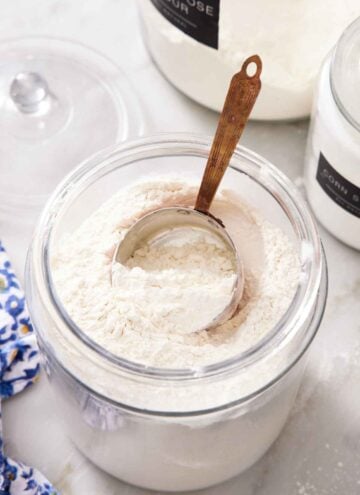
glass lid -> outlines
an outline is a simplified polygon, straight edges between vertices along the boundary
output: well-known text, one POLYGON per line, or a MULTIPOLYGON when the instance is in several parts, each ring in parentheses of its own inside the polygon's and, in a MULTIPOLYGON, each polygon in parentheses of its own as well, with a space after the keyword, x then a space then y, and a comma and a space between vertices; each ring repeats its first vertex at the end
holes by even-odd
POLYGON ((141 109, 136 95, 124 73, 106 57, 78 43, 52 38, 27 37, 0 42, 0 205, 41 204, 65 174, 95 152, 117 142, 143 134, 144 125, 141 109))

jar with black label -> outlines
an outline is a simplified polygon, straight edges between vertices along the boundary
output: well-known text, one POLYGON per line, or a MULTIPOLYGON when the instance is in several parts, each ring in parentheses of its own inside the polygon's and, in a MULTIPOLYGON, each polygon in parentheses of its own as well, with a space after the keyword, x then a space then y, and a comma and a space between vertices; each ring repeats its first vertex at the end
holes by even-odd
POLYGON ((230 79, 247 57, 257 53, 263 59, 262 89, 252 113, 252 118, 266 120, 285 120, 303 118, 310 114, 313 90, 321 62, 347 25, 360 14, 360 0, 328 0, 324 1, 304 0, 289 1, 283 0, 139 0, 140 9, 147 45, 152 56, 157 65, 171 83, 194 100, 214 110, 221 111, 230 79))
POLYGON ((305 168, 306 187, 309 201, 317 218, 331 233, 350 246, 360 250, 360 90, 360 17, 346 29, 335 48, 326 59, 320 75, 308 140, 305 168))

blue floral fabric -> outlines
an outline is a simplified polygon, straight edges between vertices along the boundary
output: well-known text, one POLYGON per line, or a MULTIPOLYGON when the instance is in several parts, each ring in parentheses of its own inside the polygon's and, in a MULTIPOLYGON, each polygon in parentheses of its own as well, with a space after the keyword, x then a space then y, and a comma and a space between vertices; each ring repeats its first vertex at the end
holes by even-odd
POLYGON ((40 357, 34 333, 27 310, 24 294, 16 277, 1 241, 0 242, 0 495, 58 495, 58 493, 40 472, 21 463, 13 460, 5 455, 2 431, 1 412, 1 400, 5 399, 20 392, 31 385, 37 379, 40 368, 40 357))

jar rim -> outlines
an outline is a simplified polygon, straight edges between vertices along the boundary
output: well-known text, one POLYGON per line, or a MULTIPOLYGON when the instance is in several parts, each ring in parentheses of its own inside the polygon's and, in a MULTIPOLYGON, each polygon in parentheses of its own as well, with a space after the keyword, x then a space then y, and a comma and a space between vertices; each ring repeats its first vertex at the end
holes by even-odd
POLYGON ((360 72, 356 75, 359 77, 341 77, 346 69, 353 69, 352 62, 358 66, 358 57, 360 53, 360 17, 356 19, 344 30, 332 51, 330 67, 330 89, 336 105, 341 114, 348 123, 360 133, 360 114, 356 117, 351 110, 352 106, 347 99, 354 90, 359 93, 352 83, 354 79, 358 81, 360 76, 360 72), (346 87, 342 86, 342 81, 346 81, 346 87), (354 48, 355 50, 355 58, 354 55, 354 48))
MULTIPOLYGON (((50 257, 52 236, 58 215, 65 209, 68 201, 75 197, 96 180, 95 173, 100 173, 106 166, 106 160, 114 160, 120 155, 131 160, 131 156, 140 151, 146 152, 166 149, 167 154, 205 156, 209 153, 212 138, 186 133, 169 133, 150 136, 110 147, 97 153, 78 166, 61 182, 49 200, 41 216, 32 245, 31 258, 40 262, 40 270, 33 270, 38 283, 47 289, 47 297, 55 313, 70 330, 75 337, 107 362, 126 372, 151 379, 176 381, 181 380, 198 380, 248 366, 270 353, 275 348, 296 334, 308 317, 316 302, 325 266, 321 243, 312 213, 298 190, 286 176, 272 164, 254 152, 242 146, 237 147, 230 165, 232 169, 246 174, 269 192, 281 207, 288 218, 301 244, 300 263, 304 274, 288 310, 268 333, 253 346, 225 360, 195 368, 160 368, 137 363, 116 355, 105 349, 94 341, 73 322, 63 306, 56 292, 51 274, 50 257), (273 191, 255 176, 260 174, 264 180, 272 180, 273 191)), ((298 349, 299 356, 307 346, 309 339, 304 339, 303 346, 298 349)), ((296 362, 298 355, 291 361, 296 362)), ((312 340, 313 335, 308 338, 312 340)))

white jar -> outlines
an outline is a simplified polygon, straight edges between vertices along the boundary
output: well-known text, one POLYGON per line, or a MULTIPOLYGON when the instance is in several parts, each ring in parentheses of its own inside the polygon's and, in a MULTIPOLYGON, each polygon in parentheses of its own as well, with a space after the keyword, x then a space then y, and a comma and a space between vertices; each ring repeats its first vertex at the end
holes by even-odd
POLYGON ((305 166, 306 186, 309 201, 317 218, 331 233, 350 246, 360 250, 360 95, 359 91, 360 77, 360 17, 344 33, 333 51, 326 59, 320 76, 309 135, 305 166))
POLYGON ((257 53, 263 58, 262 90, 252 113, 254 119, 271 120, 304 118, 310 114, 313 88, 321 62, 347 25, 360 14, 360 0, 328 0, 324 1, 302 0, 290 1, 284 0, 139 0, 148 48, 157 65, 168 79, 179 89, 198 102, 217 111, 221 110, 231 76, 238 70, 247 56, 257 53))

